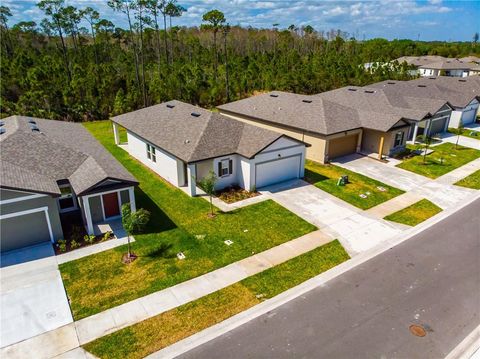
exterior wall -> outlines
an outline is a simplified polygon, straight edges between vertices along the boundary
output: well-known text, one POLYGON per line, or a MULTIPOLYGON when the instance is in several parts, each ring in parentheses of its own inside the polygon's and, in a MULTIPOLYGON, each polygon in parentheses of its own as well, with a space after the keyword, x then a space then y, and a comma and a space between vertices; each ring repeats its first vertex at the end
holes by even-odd
POLYGON ((228 112, 220 110, 220 113, 230 118, 250 124, 276 132, 281 133, 293 138, 310 144, 311 146, 307 148, 306 153, 307 158, 321 163, 325 163, 325 159, 327 142, 324 136, 312 134, 301 130, 296 130, 278 125, 268 124, 249 117, 237 114, 233 115, 228 112))
POLYGON ((383 132, 374 130, 366 129, 363 131, 362 150, 367 153, 379 153, 380 141, 381 137, 384 136, 384 141, 382 155, 390 156, 399 151, 403 150, 405 147, 409 130, 409 127, 401 127, 403 128, 394 129, 388 132, 383 132), (395 137, 398 132, 404 132, 403 141, 401 145, 394 147, 395 141, 395 137))
POLYGON ((2 201, 0 208, 0 214, 1 216, 18 212, 27 211, 33 209, 44 207, 48 207, 48 216, 51 226, 54 241, 56 241, 63 238, 63 232, 60 219, 58 205, 56 199, 47 195, 41 195, 33 197, 34 193, 24 193, 28 196, 21 195, 22 192, 12 191, 4 189, 0 189, 2 201), (31 198, 8 203, 8 199, 20 199, 23 197, 28 198, 26 197, 33 196, 31 198))
POLYGON ((183 163, 174 156, 167 153, 159 148, 154 146, 156 154, 156 163, 147 158, 146 146, 147 142, 129 131, 127 131, 128 144, 127 145, 127 152, 134 157, 160 175, 160 176, 176 186, 180 186, 184 185, 183 170, 183 163), (180 163, 182 163, 182 167, 178 168, 180 163), (179 175, 180 171, 183 175, 179 175))
POLYGON ((217 178, 217 182, 215 188, 216 190, 220 190, 227 187, 237 185, 242 187, 244 183, 242 169, 240 162, 240 156, 234 155, 226 156, 207 160, 196 163, 196 175, 197 181, 207 176, 210 171, 212 171, 216 174, 217 178), (232 160, 232 174, 221 176, 218 172, 218 163, 223 160, 232 160))

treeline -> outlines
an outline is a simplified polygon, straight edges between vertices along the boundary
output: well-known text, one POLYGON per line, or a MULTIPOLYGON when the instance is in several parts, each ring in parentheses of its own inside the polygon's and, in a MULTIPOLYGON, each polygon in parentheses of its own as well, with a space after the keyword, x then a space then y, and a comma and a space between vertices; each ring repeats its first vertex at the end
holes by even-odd
POLYGON ((9 25, 10 9, 0 6, 1 54, 1 117, 18 114, 73 121, 83 121, 100 119, 172 99, 177 99, 207 107, 246 97, 257 91, 278 90, 309 94, 321 92, 347 85, 364 85, 386 79, 408 79, 406 66, 380 67, 373 72, 364 71, 365 62, 386 61, 405 55, 436 54, 453 57, 464 56, 476 52, 476 43, 417 42, 408 40, 389 41, 382 39, 359 41, 340 31, 317 32, 310 26, 299 28, 293 25, 285 29, 278 29, 275 23, 271 29, 242 28, 230 25, 222 12, 214 9, 205 14, 199 27, 174 27, 175 20, 187 11, 174 1, 158 0, 109 0, 108 5, 125 19, 129 27, 122 29, 91 8, 80 9, 65 5, 63 0, 43 0, 37 4, 46 16, 39 23, 31 21, 9 25))

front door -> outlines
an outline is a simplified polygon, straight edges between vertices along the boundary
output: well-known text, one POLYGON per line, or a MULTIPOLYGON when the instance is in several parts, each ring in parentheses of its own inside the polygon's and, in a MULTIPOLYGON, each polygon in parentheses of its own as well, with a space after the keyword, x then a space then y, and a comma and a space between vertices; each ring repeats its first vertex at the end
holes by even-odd
POLYGON ((107 218, 120 215, 120 212, 118 200, 118 196, 117 192, 113 192, 113 193, 104 194, 102 195, 103 203, 104 208, 105 218, 107 218))

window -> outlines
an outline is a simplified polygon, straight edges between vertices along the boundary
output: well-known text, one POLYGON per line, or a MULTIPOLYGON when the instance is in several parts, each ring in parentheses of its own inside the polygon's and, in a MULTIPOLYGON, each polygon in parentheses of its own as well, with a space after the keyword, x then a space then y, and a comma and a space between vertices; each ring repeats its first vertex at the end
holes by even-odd
POLYGON ((218 175, 221 177, 227 176, 233 173, 233 163, 231 159, 223 159, 225 160, 221 160, 218 164, 218 175))
POLYGON ((59 198, 58 197, 58 202, 60 209, 61 212, 77 209, 73 193, 71 188, 69 185, 65 185, 60 187, 61 194, 59 198))
POLYGON ((403 145, 404 136, 404 132, 402 131, 400 131, 396 133, 395 138, 394 147, 400 146, 403 145))
POLYGON ((146 144, 147 154, 147 158, 151 160, 152 162, 156 162, 156 152, 155 147, 151 146, 150 144, 146 144))

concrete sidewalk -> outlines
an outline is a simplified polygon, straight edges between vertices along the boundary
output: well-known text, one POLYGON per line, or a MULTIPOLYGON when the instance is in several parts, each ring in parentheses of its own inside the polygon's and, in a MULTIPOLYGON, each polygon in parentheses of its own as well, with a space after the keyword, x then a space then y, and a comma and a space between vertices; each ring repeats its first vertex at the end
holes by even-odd
POLYGON ((411 192, 407 192, 399 196, 393 198, 387 201, 369 209, 366 212, 378 218, 382 218, 405 208, 423 199, 421 195, 411 192))
MULTIPOLYGON (((470 175, 480 169, 480 158, 472 161, 436 179, 435 181, 444 184, 454 184, 464 178, 470 175)), ((479 142, 480 140, 475 140, 479 142)))
POLYGON ((80 346, 105 335, 111 333, 192 301, 219 290, 244 279, 330 242, 334 239, 318 230, 270 249, 190 280, 113 308, 41 335, 1 349, 0 356, 10 358, 24 358, 26 353, 36 353, 36 358, 49 358, 62 355, 62 358, 69 358, 69 351, 75 358, 83 356, 84 352, 73 350, 80 346))

